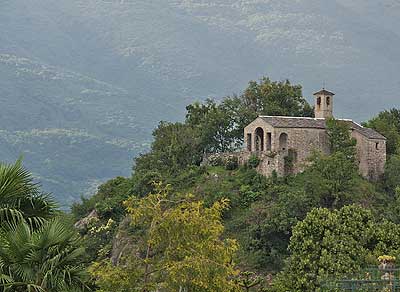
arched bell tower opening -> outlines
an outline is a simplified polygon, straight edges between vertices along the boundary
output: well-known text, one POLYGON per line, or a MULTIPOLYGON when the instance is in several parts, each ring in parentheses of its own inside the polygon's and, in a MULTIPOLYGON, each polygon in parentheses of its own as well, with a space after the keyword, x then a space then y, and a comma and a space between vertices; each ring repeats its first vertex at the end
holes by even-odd
POLYGON ((333 117, 333 97, 335 94, 331 92, 324 89, 323 89, 315 93, 314 92, 315 100, 315 118, 319 118, 324 119, 333 117))

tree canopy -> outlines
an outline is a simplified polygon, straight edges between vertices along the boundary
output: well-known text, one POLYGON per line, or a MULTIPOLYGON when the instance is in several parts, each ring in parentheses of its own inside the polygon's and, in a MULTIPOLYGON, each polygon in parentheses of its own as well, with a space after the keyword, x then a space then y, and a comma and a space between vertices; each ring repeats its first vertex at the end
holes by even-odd
POLYGON ((131 221, 132 227, 139 231, 140 237, 134 234, 136 251, 125 256, 124 262, 129 268, 116 270, 107 262, 94 264, 91 270, 97 281, 102 291, 154 291, 160 289, 171 291, 183 290, 188 291, 234 291, 238 289, 232 278, 237 273, 234 267, 233 256, 238 247, 235 240, 221 238, 224 229, 221 221, 222 213, 228 206, 228 200, 222 200, 209 207, 205 207, 203 202, 194 200, 192 196, 188 195, 180 199, 173 199, 165 188, 161 188, 157 193, 152 193, 141 199, 133 197, 125 202, 131 221))

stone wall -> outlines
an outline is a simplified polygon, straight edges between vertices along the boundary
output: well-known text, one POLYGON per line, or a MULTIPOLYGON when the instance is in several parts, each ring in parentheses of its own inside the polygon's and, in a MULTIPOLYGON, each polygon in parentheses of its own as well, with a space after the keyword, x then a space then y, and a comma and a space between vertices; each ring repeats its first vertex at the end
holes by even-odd
POLYGON ((353 131, 351 136, 357 140, 357 159, 359 166, 359 171, 362 176, 371 180, 377 180, 384 174, 384 170, 386 161, 386 141, 378 139, 369 139, 357 132, 353 131))
POLYGON ((303 171, 308 163, 308 159, 314 151, 321 151, 326 154, 330 152, 328 137, 324 129, 308 128, 275 128, 266 123, 262 119, 258 118, 244 129, 244 137, 247 137, 248 133, 252 135, 252 152, 263 158, 260 168, 261 174, 270 175, 274 169, 279 175, 285 175, 285 157, 289 156, 289 152, 294 155, 293 167, 292 172, 297 173, 303 171), (255 135, 256 131, 260 127, 264 133, 264 151, 258 152, 260 151, 254 151, 256 142, 255 135), (274 155, 274 159, 270 157, 274 155))

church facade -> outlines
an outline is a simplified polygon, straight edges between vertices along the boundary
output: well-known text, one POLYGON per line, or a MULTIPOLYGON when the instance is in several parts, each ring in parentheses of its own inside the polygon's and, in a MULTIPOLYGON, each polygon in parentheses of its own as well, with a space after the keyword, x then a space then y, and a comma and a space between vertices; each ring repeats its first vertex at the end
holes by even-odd
MULTIPOLYGON (((260 161, 257 171, 264 175, 269 176, 275 171, 279 175, 284 175, 288 173, 297 173, 303 171, 309 162, 308 159, 312 153, 316 150, 326 154, 330 154, 330 145, 326 127, 326 119, 333 116, 333 111, 334 93, 328 91, 324 89, 315 93, 315 118, 297 117, 269 116, 259 116, 244 129, 244 135, 245 149, 238 155, 239 163, 244 164, 252 155, 256 155, 260 161)), ((364 177, 371 180, 376 180, 383 175, 386 158, 386 138, 374 130, 363 127, 351 120, 346 120, 342 119, 341 121, 348 124, 351 131, 351 135, 357 142, 356 148, 357 152, 356 158, 359 168, 360 174, 364 177)))

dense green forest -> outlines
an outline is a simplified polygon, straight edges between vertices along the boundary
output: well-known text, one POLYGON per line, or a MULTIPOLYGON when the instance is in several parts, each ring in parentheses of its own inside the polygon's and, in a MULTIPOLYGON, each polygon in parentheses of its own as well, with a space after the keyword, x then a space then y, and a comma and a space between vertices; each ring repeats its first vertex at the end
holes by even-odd
POLYGON ((329 156, 316 152, 310 159, 310 166, 301 174, 267 178, 258 174, 255 169, 260 161, 253 156, 246 165, 240 166, 236 160, 214 161, 212 165, 201 165, 204 154, 238 150, 242 144, 243 127, 259 115, 313 116, 313 109, 302 96, 302 88, 287 81, 275 82, 263 77, 259 82, 251 82, 241 95, 224 97, 221 102, 209 101, 188 105, 185 122, 161 122, 153 133, 154 138, 150 151, 135 158, 131 178, 117 177, 100 186, 96 194, 72 206, 70 213, 66 214, 59 211, 49 195, 43 194, 19 161, 12 165, 1 165, 0 170, 0 291, 99 291, 103 292, 164 291, 318 291, 325 280, 343 278, 372 265, 378 265, 378 257, 386 255, 400 259, 400 110, 392 109, 381 113, 363 125, 375 129, 387 137, 388 157, 385 175, 377 182, 372 183, 359 176, 355 161, 355 144, 346 125, 332 119, 327 123, 332 152, 329 156))

